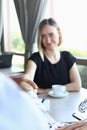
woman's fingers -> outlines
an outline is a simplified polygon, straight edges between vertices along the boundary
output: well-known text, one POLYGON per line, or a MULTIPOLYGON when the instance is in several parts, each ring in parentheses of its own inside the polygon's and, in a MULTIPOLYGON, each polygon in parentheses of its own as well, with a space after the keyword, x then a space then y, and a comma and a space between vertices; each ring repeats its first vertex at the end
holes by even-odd
POLYGON ((87 122, 83 121, 81 122, 75 123, 70 125, 64 126, 60 128, 54 129, 57 130, 87 130, 87 122))
POLYGON ((33 87, 31 85, 24 81, 23 80, 20 84, 21 88, 25 91, 27 91, 25 92, 29 91, 33 90, 33 87))
POLYGON ((33 91, 37 92, 38 86, 36 85, 37 84, 32 81, 28 79, 22 79, 22 82, 21 80, 20 85, 24 91, 28 91, 35 90, 33 91))
POLYGON ((26 82, 31 85, 34 89, 38 89, 38 87, 35 82, 34 82, 30 80, 25 79, 26 82))
POLYGON ((79 127, 78 127, 73 130, 87 130, 87 120, 86 122, 84 121, 82 122, 81 122, 79 127))

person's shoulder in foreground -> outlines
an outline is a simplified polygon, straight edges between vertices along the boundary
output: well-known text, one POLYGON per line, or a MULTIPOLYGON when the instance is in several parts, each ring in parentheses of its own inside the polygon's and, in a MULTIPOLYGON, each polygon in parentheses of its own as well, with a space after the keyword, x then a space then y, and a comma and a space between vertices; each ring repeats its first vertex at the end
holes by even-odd
POLYGON ((20 88, 15 82, 8 77, 0 73, 0 130, 48 130, 48 124, 45 116, 38 108, 32 100, 28 95, 27 93, 20 89, 20 88))

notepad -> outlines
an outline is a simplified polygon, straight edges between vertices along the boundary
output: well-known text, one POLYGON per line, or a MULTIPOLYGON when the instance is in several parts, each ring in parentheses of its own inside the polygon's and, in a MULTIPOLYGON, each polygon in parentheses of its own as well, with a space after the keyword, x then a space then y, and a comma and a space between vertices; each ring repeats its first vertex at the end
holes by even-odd
POLYGON ((83 120, 87 119, 87 98, 81 102, 74 113, 73 112, 72 116, 79 120, 83 120))

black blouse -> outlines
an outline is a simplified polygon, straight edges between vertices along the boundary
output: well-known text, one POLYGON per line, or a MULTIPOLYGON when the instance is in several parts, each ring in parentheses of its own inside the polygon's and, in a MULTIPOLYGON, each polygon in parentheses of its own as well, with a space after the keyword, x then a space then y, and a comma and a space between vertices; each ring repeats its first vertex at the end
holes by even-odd
POLYGON ((59 84, 63 85, 68 83, 70 82, 69 75, 69 71, 70 69, 76 61, 76 58, 69 52, 65 51, 61 51, 60 54, 60 60, 56 63, 54 64, 50 63, 50 62, 44 55, 44 60, 43 62, 40 56, 39 52, 34 52, 36 53, 32 54, 30 58, 28 58, 28 60, 30 59, 34 61, 36 63, 37 67, 34 79, 34 81, 38 86, 40 88, 51 88, 53 84, 59 84))

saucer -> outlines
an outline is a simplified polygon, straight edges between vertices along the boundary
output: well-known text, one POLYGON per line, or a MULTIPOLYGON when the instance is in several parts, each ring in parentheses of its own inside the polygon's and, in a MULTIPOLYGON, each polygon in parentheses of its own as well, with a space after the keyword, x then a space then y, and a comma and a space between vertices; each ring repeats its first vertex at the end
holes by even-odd
POLYGON ((67 96, 69 93, 70 92, 65 91, 65 92, 61 94, 55 95, 52 90, 48 92, 48 96, 49 95, 53 97, 59 97, 59 98, 67 96))

